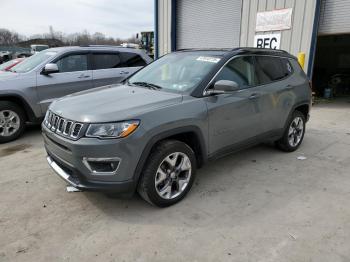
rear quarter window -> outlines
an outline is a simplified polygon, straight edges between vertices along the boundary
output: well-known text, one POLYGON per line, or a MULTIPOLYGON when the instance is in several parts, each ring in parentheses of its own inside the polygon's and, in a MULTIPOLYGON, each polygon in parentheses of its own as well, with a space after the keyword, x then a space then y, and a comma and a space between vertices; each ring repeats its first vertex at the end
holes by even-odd
POLYGON ((265 56, 256 56, 256 71, 258 79, 259 84, 266 84, 272 82, 281 80, 288 76, 292 74, 293 70, 291 65, 288 59, 286 58, 275 57, 265 56))
POLYGON ((144 60, 139 54, 128 52, 123 52, 120 54, 122 62, 122 67, 141 67, 146 65, 147 64, 144 60))

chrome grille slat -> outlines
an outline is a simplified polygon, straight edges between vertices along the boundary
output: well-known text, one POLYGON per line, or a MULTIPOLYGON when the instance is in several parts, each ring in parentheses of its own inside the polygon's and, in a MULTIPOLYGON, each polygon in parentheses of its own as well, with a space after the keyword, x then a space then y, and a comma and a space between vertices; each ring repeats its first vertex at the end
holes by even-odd
POLYGON ((58 120, 59 117, 55 115, 53 115, 51 129, 54 131, 56 131, 56 124, 58 120))
POLYGON ((73 126, 71 134, 71 137, 76 138, 78 137, 82 127, 82 124, 79 123, 75 123, 73 126))
POLYGON ((73 127, 73 122, 68 120, 66 123, 63 134, 65 135, 69 135, 71 131, 72 125, 73 127))
POLYGON ((76 122, 66 119, 55 114, 50 111, 49 112, 44 121, 44 125, 52 131, 61 136, 72 139, 78 139, 81 135, 81 130, 83 129, 84 125, 83 123, 76 122))
POLYGON ((47 124, 48 128, 51 128, 51 123, 53 114, 50 112, 49 113, 47 121, 47 124))
POLYGON ((58 122, 58 124, 57 131, 61 133, 63 132, 63 128, 65 121, 65 120, 66 119, 60 118, 58 122))

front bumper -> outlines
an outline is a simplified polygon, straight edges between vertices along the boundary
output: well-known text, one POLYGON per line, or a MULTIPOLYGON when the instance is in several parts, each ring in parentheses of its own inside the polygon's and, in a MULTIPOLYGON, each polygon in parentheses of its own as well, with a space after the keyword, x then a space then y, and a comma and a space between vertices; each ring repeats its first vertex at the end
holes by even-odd
POLYGON ((120 193, 124 195, 131 195, 136 189, 138 179, 135 175, 135 171, 142 152, 143 145, 137 137, 126 140, 121 139, 117 140, 101 140, 94 138, 82 138, 75 141, 59 136, 42 125, 42 130, 45 146, 47 153, 47 161, 56 174, 72 186, 84 191, 100 191, 114 193, 120 193), (85 159, 93 159, 96 158, 117 158, 121 160, 115 173, 98 173, 92 172, 84 162, 85 159))
POLYGON ((60 161, 49 155, 47 157, 47 161, 49 165, 58 176, 71 185, 76 188, 83 191, 95 191, 119 193, 133 193, 135 189, 135 185, 134 181, 114 182, 107 182, 95 181, 93 182, 84 180, 81 175, 79 176, 77 171, 69 169, 60 161))

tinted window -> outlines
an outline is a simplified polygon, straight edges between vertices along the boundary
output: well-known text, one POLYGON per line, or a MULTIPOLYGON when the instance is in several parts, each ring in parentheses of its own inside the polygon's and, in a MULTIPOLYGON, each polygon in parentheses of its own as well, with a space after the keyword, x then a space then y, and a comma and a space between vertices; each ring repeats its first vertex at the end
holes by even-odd
POLYGON ((119 54, 103 53, 98 53, 94 54, 94 68, 95 70, 102 69, 119 68, 121 64, 121 60, 119 54))
POLYGON ((216 81, 221 80, 227 80, 234 81, 240 85, 241 89, 247 88, 247 87, 256 85, 256 76, 255 74, 253 58, 248 56, 246 57, 242 57, 236 58, 229 62, 220 72, 216 78, 216 81))
POLYGON ((133 53, 124 52, 120 54, 123 62, 123 67, 138 67, 145 66, 146 64, 146 63, 140 55, 133 53))
POLYGON ((292 73, 292 69, 288 59, 284 58, 273 57, 263 56, 257 56, 256 59, 256 63, 257 67, 256 68, 257 74, 259 81, 260 84, 264 84, 283 79, 284 78, 292 73))
POLYGON ((88 70, 88 68, 87 55, 83 54, 78 54, 74 55, 71 55, 64 57, 56 62, 57 66, 58 66, 59 72, 69 72, 80 71, 84 71, 88 70))

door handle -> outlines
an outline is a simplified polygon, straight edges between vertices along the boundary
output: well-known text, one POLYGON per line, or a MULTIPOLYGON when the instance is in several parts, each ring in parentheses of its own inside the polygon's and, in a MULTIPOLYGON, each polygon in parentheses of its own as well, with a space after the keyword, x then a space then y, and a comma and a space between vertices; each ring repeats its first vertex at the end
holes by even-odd
POLYGON ((256 93, 254 93, 250 95, 249 98, 250 99, 252 100, 257 98, 260 97, 260 94, 256 93))
POLYGON ((81 79, 85 78, 89 78, 91 76, 87 75, 81 75, 77 78, 81 79))
POLYGON ((286 90, 288 91, 293 89, 293 86, 291 85, 287 85, 285 89, 286 90))
POLYGON ((125 71, 121 71, 120 74, 123 75, 129 74, 129 72, 125 71))

